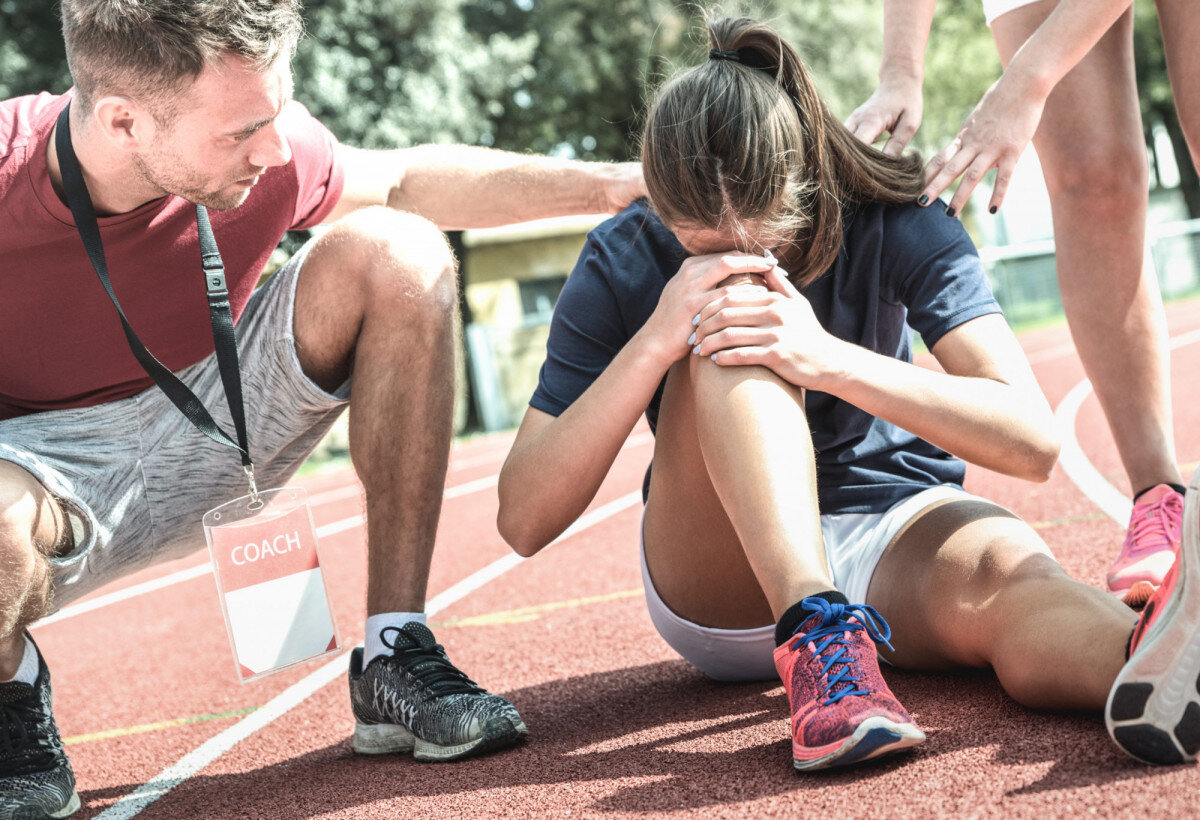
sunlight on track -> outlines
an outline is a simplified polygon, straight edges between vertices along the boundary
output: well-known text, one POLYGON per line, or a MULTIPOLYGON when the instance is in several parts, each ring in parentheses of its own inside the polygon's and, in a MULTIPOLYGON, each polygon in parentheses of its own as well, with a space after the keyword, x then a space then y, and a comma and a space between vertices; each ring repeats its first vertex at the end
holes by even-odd
MULTIPOLYGON (((141 786, 117 800, 113 805, 97 816, 98 820, 128 820, 219 758, 237 744, 299 705, 326 685, 346 674, 348 653, 342 653, 271 700, 261 708, 213 737, 141 786)), ((511 552, 427 601, 426 614, 431 616, 444 609, 525 560, 511 552)), ((640 503, 642 499, 640 490, 621 497, 582 516, 549 546, 555 545, 640 503)))

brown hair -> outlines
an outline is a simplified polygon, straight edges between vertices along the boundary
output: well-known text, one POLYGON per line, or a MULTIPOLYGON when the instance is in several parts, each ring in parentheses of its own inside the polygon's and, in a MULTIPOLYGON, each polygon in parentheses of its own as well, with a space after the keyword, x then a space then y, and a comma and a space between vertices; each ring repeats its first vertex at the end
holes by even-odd
POLYGON ((765 231, 792 238, 780 255, 797 285, 807 285, 831 266, 843 242, 843 207, 863 200, 897 204, 913 201, 923 188, 923 162, 915 152, 896 159, 862 143, 827 110, 797 52, 767 25, 747 18, 708 19, 709 46, 720 53, 675 77, 660 90, 648 115, 643 135, 641 155, 650 200, 667 224, 715 228, 732 226, 739 232, 744 221, 756 220, 765 231))
POLYGON ((196 79, 206 65, 229 53, 247 60, 257 71, 267 68, 282 56, 291 59, 303 30, 299 0, 62 0, 63 31, 69 68, 82 104, 86 105, 107 94, 121 94, 147 103, 160 121, 171 118, 170 98, 185 82, 196 79))

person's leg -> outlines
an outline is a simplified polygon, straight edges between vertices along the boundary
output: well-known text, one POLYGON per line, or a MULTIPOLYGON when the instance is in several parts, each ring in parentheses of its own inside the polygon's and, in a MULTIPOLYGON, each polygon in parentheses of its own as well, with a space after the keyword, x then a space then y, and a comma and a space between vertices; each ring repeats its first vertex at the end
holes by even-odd
POLYGON ((659 415, 654 463, 643 529, 650 601, 666 604, 675 619, 674 630, 705 627, 744 631, 776 621, 774 663, 787 692, 792 715, 793 761, 797 769, 822 768, 864 760, 920 743, 925 738, 888 689, 879 672, 871 624, 835 590, 825 555, 816 498, 815 460, 800 391, 762 367, 721 368, 707 359, 690 357, 670 370, 659 415))
MULTIPOLYGON (((1067 74, 1050 95, 1033 141, 1042 165, 1052 204, 1057 265, 1064 308, 1080 355, 1108 421, 1134 493, 1162 483, 1182 484, 1174 453, 1165 324, 1161 300, 1153 272, 1143 267, 1148 188, 1148 169, 1136 89, 1132 48, 1132 12, 1127 11, 1079 64, 1067 74)), ((1004 65, 1056 6, 1052 0, 1046 0, 1005 13, 992 22, 992 32, 1004 65)))
POLYGON ((1200 34, 1200 11, 1191 0, 1156 0, 1159 15, 1167 66, 1179 121, 1187 141, 1193 165, 1200 169, 1200 51, 1194 47, 1200 34))
POLYGON ((0 586, 0 695, 3 699, 8 721, 17 723, 22 729, 8 737, 0 754, 0 812, 7 816, 70 816, 81 806, 75 788, 75 779, 50 708, 50 673, 25 629, 48 611, 52 589, 51 556, 65 553, 71 546, 71 528, 58 502, 34 476, 15 463, 0 460, 0 565, 3 569, 3 582, 0 586))
POLYGON ((452 430, 455 377, 456 267, 444 238, 431 223, 414 216, 381 208, 362 211, 339 222, 312 247, 301 270, 295 301, 296 352, 304 372, 321 388, 332 391, 350 378, 352 385, 349 426, 351 459, 366 491, 369 575, 367 599, 368 614, 422 610, 440 510, 452 430))
POLYGON ((9 680, 16 674, 24 653, 24 630, 48 611, 51 595, 52 573, 48 557, 61 549, 71 536, 70 527, 59 504, 34 476, 15 463, 0 460, 0 565, 4 572, 4 581, 0 588, 0 681, 9 680))
POLYGON ((673 612, 701 626, 735 629, 758 627, 777 621, 786 609, 807 596, 834 588, 823 548, 816 497, 815 458, 799 391, 764 368, 722 368, 708 360, 692 356, 671 368, 661 407, 644 529, 647 565, 656 590, 673 612))
MULTIPOLYGON (((1059 285, 1065 312, 1079 354, 1110 427, 1136 502, 1125 541, 1108 574, 1109 589, 1132 604, 1141 603, 1165 575, 1179 542, 1180 478, 1173 439, 1166 323, 1158 285, 1153 270, 1143 265, 1148 192, 1148 170, 1135 81, 1132 48, 1132 11, 1128 11, 1051 93, 1033 141, 1042 165, 1052 207, 1059 285)), ((1007 12, 993 21, 992 32, 1004 65, 1055 7, 1055 0, 1046 0, 1007 12)))
POLYGON ((1034 708, 1100 710, 1125 659, 1125 649, 1136 620, 1134 612, 1104 592, 1066 576, 1036 532, 1009 512, 979 498, 937 504, 918 514, 885 549, 872 576, 866 602, 878 609, 892 626, 894 651, 883 655, 898 667, 912 669, 993 668, 1006 691, 1018 702, 1034 708))
POLYGON ((457 300, 455 260, 439 230, 423 218, 375 207, 344 218, 314 244, 304 261, 297 286, 294 323, 296 353, 305 374, 319 387, 331 392, 350 379, 350 448, 353 462, 365 489, 368 527, 368 616, 379 616, 385 624, 367 640, 381 651, 368 657, 356 649, 350 671, 352 702, 358 723, 353 748, 362 753, 414 752, 422 760, 449 760, 516 742, 527 730, 510 702, 482 690, 452 665, 423 623, 410 617, 423 612, 449 454, 455 386, 457 300))

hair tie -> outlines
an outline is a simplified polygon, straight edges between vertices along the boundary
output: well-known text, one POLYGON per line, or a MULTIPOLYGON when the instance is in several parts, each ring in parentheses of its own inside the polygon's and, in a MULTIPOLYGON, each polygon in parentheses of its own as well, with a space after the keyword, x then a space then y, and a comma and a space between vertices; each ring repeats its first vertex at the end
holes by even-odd
POLYGON ((740 63, 750 68, 762 71, 772 76, 778 71, 778 65, 767 59, 757 48, 744 47, 736 50, 711 49, 709 53, 710 59, 719 60, 726 60, 740 63))

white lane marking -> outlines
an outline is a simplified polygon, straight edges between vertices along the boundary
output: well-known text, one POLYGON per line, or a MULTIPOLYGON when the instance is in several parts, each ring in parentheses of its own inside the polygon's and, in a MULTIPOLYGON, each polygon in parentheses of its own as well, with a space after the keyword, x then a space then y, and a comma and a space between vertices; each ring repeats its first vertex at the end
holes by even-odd
MULTIPOLYGON (((288 712, 324 686, 344 674, 347 669, 347 654, 343 653, 278 695, 262 707, 204 743, 132 792, 122 797, 98 816, 96 820, 128 820, 213 762, 240 742, 288 712)), ((509 553, 427 601, 426 614, 432 616, 504 573, 524 560, 514 553, 509 553)), ((641 502, 641 491, 636 491, 602 506, 583 516, 554 541, 551 547, 641 502)))
POLYGON ((1074 432, 1077 414, 1083 402, 1092 392, 1091 382, 1084 378, 1064 398, 1055 412, 1062 443, 1059 462, 1068 476, 1084 494, 1091 501, 1103 512, 1121 525, 1128 523, 1132 507, 1131 501, 1105 479, 1085 455, 1074 432))
MULTIPOLYGON (((1127 526, 1132 510, 1132 502, 1104 478, 1085 455, 1075 433, 1076 418, 1081 405, 1092 392, 1090 380, 1084 379, 1073 387, 1064 398, 1055 412, 1062 442, 1062 448, 1059 460, 1068 476, 1077 486, 1097 507, 1121 526, 1127 526)), ((1173 350, 1200 341, 1200 328, 1172 338, 1168 347, 1173 350)))

